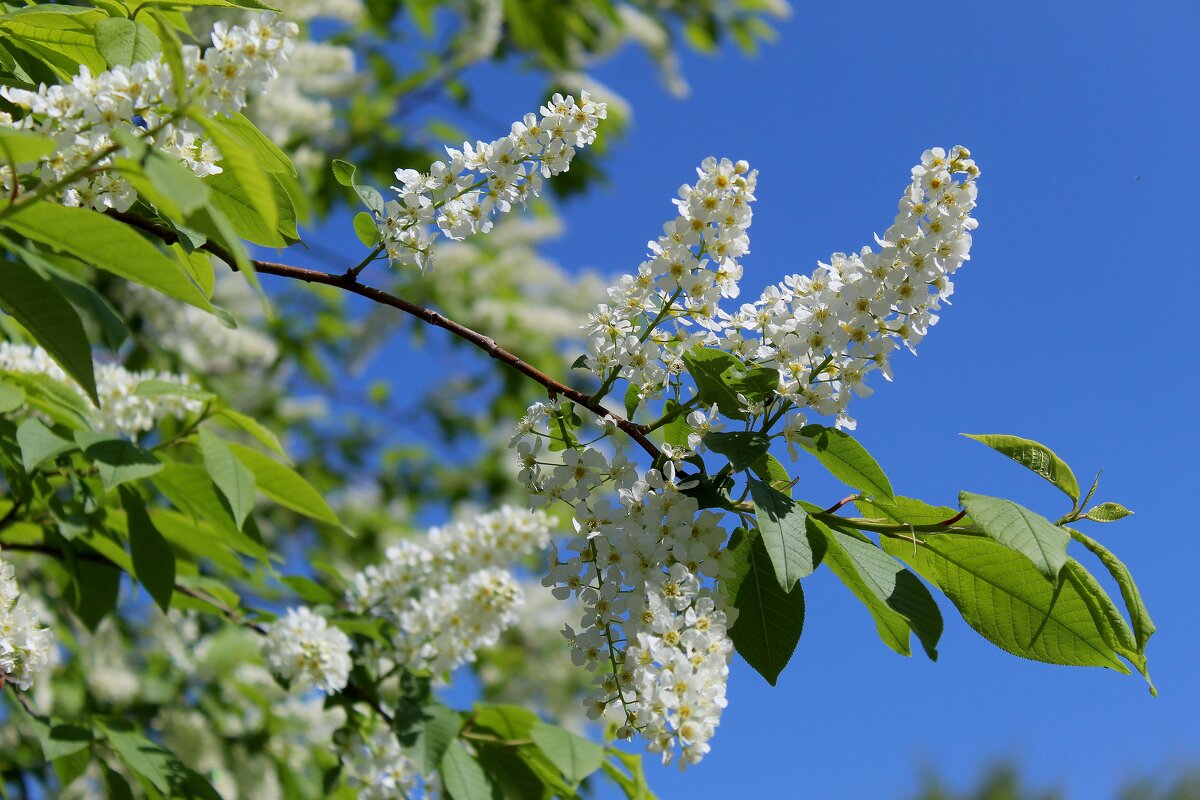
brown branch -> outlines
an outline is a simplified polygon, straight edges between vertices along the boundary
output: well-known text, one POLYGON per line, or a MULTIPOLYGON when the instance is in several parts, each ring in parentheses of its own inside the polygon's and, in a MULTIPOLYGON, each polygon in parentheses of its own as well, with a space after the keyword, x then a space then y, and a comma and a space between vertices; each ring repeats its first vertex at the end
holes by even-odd
MULTIPOLYGON (((655 460, 662 452, 647 438, 645 428, 606 409, 596 400, 548 375, 511 352, 501 347, 491 338, 448 318, 436 311, 359 282, 354 273, 334 274, 275 262, 253 260, 254 268, 261 273, 338 288, 363 297, 376 303, 397 309, 433 326, 441 328, 481 349, 492 358, 506 364, 546 388, 551 398, 561 395, 591 412, 601 420, 609 418, 655 460)), ((179 241, 174 231, 130 214, 109 211, 110 215, 151 234, 170 244, 179 241)), ((222 259, 233 270, 237 270, 236 259, 222 247, 210 241, 202 245, 202 249, 222 259)))
POLYGON ((846 505, 856 500, 860 495, 854 494, 855 495, 850 495, 843 498, 824 510, 824 513, 831 514, 837 511, 846 505))

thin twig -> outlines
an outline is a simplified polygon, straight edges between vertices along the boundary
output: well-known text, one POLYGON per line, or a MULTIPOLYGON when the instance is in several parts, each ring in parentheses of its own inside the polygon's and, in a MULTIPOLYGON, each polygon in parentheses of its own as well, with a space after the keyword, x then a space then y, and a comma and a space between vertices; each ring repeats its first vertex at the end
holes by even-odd
MULTIPOLYGON (((335 287, 366 298, 376 303, 398 309, 430 325, 441 328, 481 349, 492 358, 506 364, 546 388, 551 398, 561 396, 586 409, 601 419, 609 418, 655 460, 661 457, 661 452, 647 437, 644 427, 613 413, 591 397, 555 379, 499 345, 491 338, 444 316, 438 312, 377 288, 359 282, 352 273, 334 274, 275 262, 254 260, 256 272, 312 283, 335 287)), ((108 212, 112 216, 158 237, 168 244, 178 241, 178 236, 171 230, 128 213, 108 212)), ((228 251, 213 242, 206 242, 201 248, 227 262, 232 270, 237 270, 236 261, 228 251)))

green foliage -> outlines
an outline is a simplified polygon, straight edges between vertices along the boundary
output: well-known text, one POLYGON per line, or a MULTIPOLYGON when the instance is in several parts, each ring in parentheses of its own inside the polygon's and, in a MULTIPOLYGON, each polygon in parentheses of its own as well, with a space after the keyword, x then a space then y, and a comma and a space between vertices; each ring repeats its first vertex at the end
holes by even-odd
POLYGON ((779 675, 790 659, 802 633, 805 612, 804 593, 798 582, 785 591, 777 579, 761 534, 740 527, 734 533, 729 545, 733 558, 732 575, 721 582, 721 591, 740 615, 728 631, 738 653, 773 686, 779 675))
MULTIPOLYGON (((550 84, 615 49, 629 32, 613 4, 591 0, 505 1, 495 52, 467 56, 473 35, 463 4, 370 2, 367 19, 333 35, 355 46, 367 70, 353 96, 338 101, 336 135, 273 142, 248 114, 201 114, 187 96, 182 49, 201 29, 194 15, 269 8, 258 0, 98 0, 89 5, 0 6, 0 84, 29 89, 159 57, 171 68, 181 117, 220 151, 220 173, 200 179, 140 122, 113 133, 109 171, 137 191, 138 203, 119 213, 63 206, 55 193, 95 171, 97 160, 54 188, 27 173, 0 207, 0 332, 5 340, 41 346, 67 375, 0 374, 1 550, 29 556, 30 585, 43 586, 69 656, 54 676, 55 716, 34 717, 12 701, 12 724, 38 748, 0 755, 0 775, 32 779, 46 796, 90 773, 115 797, 218 797, 187 748, 171 753, 172 712, 262 720, 262 726, 218 743, 223 759, 268 770, 288 798, 350 797, 341 758, 387 720, 407 756, 455 800, 588 796, 605 779, 632 800, 653 799, 639 757, 575 734, 509 699, 460 712, 434 698, 431 677, 357 660, 349 684, 323 711, 343 712, 332 740, 282 756, 271 741, 289 737, 285 688, 245 678, 238 665, 263 669, 257 637, 285 605, 303 600, 362 648, 391 646, 390 624, 359 615, 347 599, 351 572, 375 562, 419 520, 461 503, 494 504, 514 498, 515 481, 493 442, 534 396, 518 372, 454 371, 429 395, 399 407, 387 393, 360 393, 351 376, 401 328, 396 315, 348 303, 335 285, 271 290, 272 308, 244 302, 222 277, 230 266, 258 288, 247 242, 281 250, 301 243, 299 224, 317 221, 348 198, 364 204, 352 225, 364 247, 377 248, 385 198, 371 185, 400 165, 428 169, 430 140, 462 135, 434 112, 406 116, 432 97, 472 106, 458 73, 482 58, 534 66, 550 84), (141 378, 127 401, 171 399, 178 411, 118 434, 101 424, 96 348, 128 370, 185 372, 196 385, 141 378), (111 634, 126 648, 139 685, 129 702, 102 698, 89 687, 81 656, 111 634), (257 332, 271 351, 250 367, 233 351, 196 363, 204 336, 189 338, 193 316, 175 301, 203 310, 228 327, 257 332), (168 627, 194 624, 205 642, 187 674, 152 644, 147 621, 168 627), (312 394, 336 401, 336 415, 299 415, 292 397, 312 394), (386 58, 400 35, 414 57, 402 68, 386 58), (424 437, 419 447, 397 437, 414 429, 424 437)), ((739 655, 773 685, 796 649, 806 617, 802 581, 824 563, 866 607, 886 645, 909 656, 913 634, 933 659, 944 623, 924 579, 948 597, 969 625, 1003 649, 1037 661, 1147 671, 1146 646, 1155 628, 1130 571, 1104 545, 1066 526, 1084 519, 1111 523, 1132 513, 1115 502, 1087 506, 1069 466, 1043 445, 1013 436, 972 436, 1049 480, 1073 500, 1072 512, 1055 523, 1009 500, 963 492, 966 515, 896 496, 883 469, 849 433, 817 424, 802 428, 800 446, 859 495, 860 520, 793 498, 794 482, 771 449, 788 402, 777 395, 778 372, 702 346, 682 356, 697 395, 624 392, 625 416, 653 420, 642 431, 683 451, 696 437, 687 412, 712 408, 739 425, 701 435, 705 453, 681 456, 685 491, 703 507, 740 517, 719 589, 739 614, 729 633, 739 655), (1129 622, 1098 581, 1066 552, 1071 537, 1096 556, 1120 589, 1129 622)), ((484 269, 512 256, 507 246, 472 241, 456 284, 383 273, 376 283, 518 344, 522 359, 565 375, 564 339, 503 306, 536 294, 507 271, 484 269)), ((677 37, 706 52, 728 38, 748 51, 770 35, 758 0, 693 0, 631 7, 664 44, 648 46, 667 74, 677 37)), ((0 168, 10 173, 55 153, 56 142, 33 131, 0 129, 0 168)), ((562 402, 545 451, 579 446, 587 403, 562 402)), ((556 184, 563 193, 582 191, 603 178, 604 140, 556 184)), ((514 639, 488 662, 528 670, 529 651, 514 639)), ((564 279, 561 296, 577 295, 579 286, 564 279)), ((613 103, 609 121, 619 130, 622 113, 613 103)))
POLYGON ((1005 546, 1024 554, 1049 578, 1053 580, 1067 560, 1066 549, 1070 538, 1068 533, 1041 516, 1011 501, 964 492, 960 492, 960 501, 969 515, 984 533, 1005 546))
POLYGON ((881 467, 855 439, 843 431, 818 425, 809 425, 801 429, 801 435, 812 443, 801 443, 801 447, 816 457, 834 476, 848 485, 875 497, 890 500, 893 496, 892 487, 881 467))
POLYGON ((937 644, 943 628, 941 613, 928 590, 917 577, 865 536, 834 530, 810 518, 809 523, 823 535, 826 543, 826 553, 823 562, 867 608, 873 618, 880 637, 888 646, 901 655, 911 656, 910 634, 916 634, 930 660, 937 660, 937 644))
POLYGON ((574 786, 601 768, 604 758, 604 751, 602 747, 578 735, 559 727, 539 722, 531 726, 529 733, 531 739, 560 771, 565 779, 574 786))
MULTIPOLYGON (((1128 669, 1117 657, 1125 654, 1109 643, 1117 638, 1110 621, 1094 617, 1090 606, 1091 598, 1070 580, 1051 581, 1027 556, 987 537, 914 533, 918 547, 891 538, 883 543, 884 551, 904 561, 948 596, 970 626, 1001 648, 1016 655, 1050 663, 1080 666, 1100 666, 1128 673, 1128 669)), ((904 524, 921 525, 954 517, 954 510, 928 506, 918 501, 897 497, 894 504, 859 502, 865 513, 904 524)))
POLYGON ((98 404, 90 345, 80 317, 71 304, 54 285, 37 274, 33 269, 18 261, 4 262, 0 272, 0 308, 23 325, 30 334, 88 394, 98 404))
POLYGON ((730 370, 747 369, 734 356, 714 348, 697 348, 683 355, 683 359, 689 373, 695 381, 699 397, 705 405, 717 405, 723 415, 732 419, 745 420, 746 416, 742 409, 743 403, 738 399, 736 390, 725 380, 725 373, 730 370))
POLYGON ((748 483, 763 544, 779 586, 786 592, 791 590, 798 580, 809 575, 817 568, 824 554, 824 540, 810 531, 806 524, 807 514, 802 506, 761 480, 748 477, 748 483))
POLYGON ((994 449, 1039 475, 1060 489, 1074 502, 1078 502, 1080 494, 1078 483, 1072 471, 1053 451, 1037 442, 1019 437, 999 434, 963 434, 969 438, 974 439, 994 449))

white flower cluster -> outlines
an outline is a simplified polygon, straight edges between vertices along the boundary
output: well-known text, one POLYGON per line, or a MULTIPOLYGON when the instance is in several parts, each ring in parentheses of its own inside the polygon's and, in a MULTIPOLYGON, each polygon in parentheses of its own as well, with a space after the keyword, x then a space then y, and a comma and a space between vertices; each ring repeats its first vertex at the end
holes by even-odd
POLYGON ((953 147, 948 153, 942 148, 926 150, 899 202, 899 213, 884 235, 876 237, 878 252, 867 246, 855 254, 834 253, 828 264, 821 262, 811 275, 793 275, 766 290, 756 303, 744 305, 725 330, 723 347, 757 364, 779 368, 778 396, 823 415, 836 417, 840 427, 855 427, 846 412, 851 394, 870 395, 864 379, 875 369, 891 380, 889 353, 902 341, 912 352, 938 318, 936 312, 954 291, 950 277, 968 258, 976 221, 970 215, 976 205, 978 169, 965 147, 953 147))
POLYGON ((610 302, 598 305, 583 327, 589 337, 586 366, 608 383, 622 377, 645 398, 657 396, 672 380, 678 381, 683 369, 682 355, 695 345, 714 345, 727 320, 718 307, 722 297, 738 297, 742 268, 738 260, 750 250, 747 229, 751 222, 757 173, 745 162, 707 158, 698 169, 699 179, 694 185, 683 185, 675 201, 680 214, 664 226, 664 234, 649 244, 649 258, 639 266, 636 275, 624 275, 608 292, 610 302))
POLYGON ((342 760, 346 784, 357 791, 356 796, 361 800, 393 800, 397 798, 412 798, 418 784, 418 773, 415 765, 404 753, 394 733, 385 727, 380 727, 371 736, 346 753, 342 760))
POLYGON ((43 671, 50 662, 53 636, 49 629, 40 626, 38 614, 31 608, 28 598, 21 594, 14 575, 13 567, 0 561, 0 688, 6 683, 11 683, 20 690, 29 690, 36 676, 43 671))
POLYGON ((464 143, 462 150, 446 147, 448 160, 433 162, 428 174, 401 168, 394 173, 402 185, 394 187, 400 199, 388 201, 376 220, 386 254, 393 263, 424 268, 431 262, 433 240, 439 232, 452 240, 491 230, 493 215, 509 211, 514 203, 524 203, 541 192, 542 181, 567 170, 577 150, 594 142, 599 121, 606 117, 606 103, 593 101, 585 91, 577 103, 572 96, 555 95, 537 114, 531 113, 512 125, 511 134, 491 142, 464 143))
POLYGON ((286 616, 278 619, 269 626, 263 649, 268 664, 274 673, 285 680, 293 681, 296 689, 313 686, 328 694, 341 691, 347 684, 352 667, 350 638, 342 631, 328 625, 326 619, 303 607, 289 610, 286 616))
POLYGON ((642 475, 622 454, 610 458, 594 447, 567 447, 558 458, 542 449, 543 440, 562 424, 562 405, 538 403, 531 407, 513 437, 521 468, 520 477, 536 505, 559 499, 572 506, 577 534, 565 559, 556 557, 544 582, 560 600, 574 595, 582 604, 581 630, 565 629, 574 662, 597 674, 588 704, 592 719, 612 709, 624 715, 623 738, 640 732, 667 764, 679 748, 683 764, 697 763, 706 753, 723 709, 732 643, 726 632, 733 616, 708 584, 721 576, 729 557, 721 550, 727 537, 716 513, 700 510, 696 500, 681 493, 672 459, 642 475))
MULTIPOLYGON (((855 254, 836 253, 810 275, 791 275, 731 315, 719 306, 723 298, 737 298, 742 269, 738 259, 749 251, 748 229, 757 174, 745 162, 705 159, 696 184, 683 186, 674 202, 680 213, 649 246, 650 258, 608 290, 610 303, 598 305, 583 327, 589 338, 586 365, 609 385, 618 378, 628 381, 645 398, 658 396, 666 387, 682 388, 683 353, 698 345, 719 347, 753 364, 779 370, 778 397, 796 408, 835 418, 838 427, 855 427, 846 410, 852 394, 867 396, 866 375, 878 369, 890 380, 889 354, 901 341, 912 351, 939 317, 935 313, 954 291, 950 276, 969 258, 978 169, 965 148, 926 150, 902 197, 894 223, 877 239, 878 252, 867 246, 855 254)), ((793 438, 805 420, 799 412, 788 418, 784 436, 793 438)), ((751 415, 762 415, 763 408, 746 406, 751 415)))
POLYGON ((154 428, 158 421, 168 416, 181 418, 190 413, 197 413, 204 407, 202 402, 188 397, 163 394, 148 396, 137 395, 136 390, 143 382, 152 381, 177 385, 182 389, 196 388, 184 376, 150 370, 132 372, 117 364, 96 364, 94 370, 100 405, 97 409, 83 391, 42 348, 0 341, 0 372, 46 376, 72 388, 88 406, 94 409, 90 419, 91 427, 98 432, 135 437, 154 428))
POLYGON ((443 528, 434 528, 423 540, 406 540, 388 550, 385 564, 369 567, 355 576, 348 600, 362 613, 382 617, 397 627, 393 641, 398 661, 410 669, 442 674, 474 660, 476 650, 496 644, 502 631, 513 624, 523 597, 517 580, 504 566, 548 545, 550 518, 545 514, 504 506, 495 512, 455 522, 443 528))
MULTIPOLYGON (((0 113, 0 125, 30 130, 54 139, 58 145, 54 153, 39 163, 18 165, 19 174, 37 174, 45 183, 55 183, 68 177, 114 146, 113 131, 121 130, 140 136, 182 162, 199 177, 221 173, 219 150, 201 136, 201 128, 185 119, 172 120, 182 99, 174 96, 171 68, 160 58, 117 67, 93 76, 85 66, 70 84, 42 85, 34 91, 7 86, 0 87, 0 96, 27 112, 19 121, 0 113)), ((212 45, 203 51, 191 44, 182 48, 187 100, 198 103, 200 112, 210 116, 241 111, 250 95, 276 74, 277 66, 285 60, 298 29, 294 22, 275 21, 265 14, 240 27, 217 21, 211 33, 212 45)), ((132 186, 109 168, 119 151, 96 162, 94 170, 65 188, 60 198, 65 205, 126 211, 138 198, 132 186)), ((14 190, 8 173, 3 176, 5 193, 14 190)))
POLYGON ((351 48, 321 42, 299 41, 287 61, 279 66, 277 75, 252 102, 247 114, 268 138, 282 145, 295 141, 327 136, 334 132, 336 122, 332 98, 352 96, 360 79, 356 72, 354 52, 351 48))

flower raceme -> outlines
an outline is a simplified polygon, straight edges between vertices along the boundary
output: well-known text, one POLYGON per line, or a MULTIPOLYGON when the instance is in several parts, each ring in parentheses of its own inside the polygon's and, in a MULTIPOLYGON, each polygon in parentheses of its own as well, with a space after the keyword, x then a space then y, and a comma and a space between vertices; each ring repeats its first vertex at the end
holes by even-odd
MULTIPOLYGON (((864 379, 875 369, 891 379, 889 355, 900 343, 913 350, 937 319, 936 313, 954 290, 950 278, 969 256, 978 170, 965 147, 926 150, 900 200, 898 215, 875 244, 850 255, 838 253, 807 275, 791 275, 731 314, 720 306, 723 300, 737 298, 758 174, 744 162, 708 158, 698 168, 698 180, 679 189, 676 217, 666 224, 636 273, 623 276, 582 325, 589 338, 582 364, 602 382, 595 396, 602 397, 621 379, 628 384, 634 407, 665 395, 686 424, 688 449, 664 445, 652 468, 644 471, 600 442, 619 429, 608 417, 599 435, 583 444, 571 404, 554 401, 532 405, 510 441, 531 506, 562 502, 572 509, 577 536, 554 558, 544 582, 560 600, 574 597, 582 605, 581 628, 564 630, 574 661, 596 674, 594 693, 587 699, 592 717, 616 711, 624 737, 641 734, 666 763, 678 752, 684 765, 701 760, 723 711, 736 612, 713 584, 728 576, 731 565, 722 518, 689 493, 698 483, 682 473, 685 464, 695 465, 708 435, 722 431, 733 419, 786 445, 794 460, 809 412, 832 418, 839 427, 854 427, 846 409, 852 394, 869 395, 864 379), (687 360, 701 348, 721 350, 720 359, 764 376, 766 384, 753 399, 738 393, 739 409, 705 396, 687 360)), ((747 512, 726 503, 748 525, 747 512)))
MULTIPOLYGON (((92 174, 78 178, 62 191, 61 200, 65 205, 126 212, 139 197, 133 187, 111 168, 123 151, 95 160, 115 144, 114 134, 118 131, 138 136, 184 164, 192 173, 200 177, 222 173, 219 150, 202 136, 201 127, 185 118, 173 119, 185 101, 195 104, 197 113, 208 115, 236 113, 246 106, 247 99, 277 74, 278 66, 286 59, 299 30, 296 23, 273 19, 269 14, 252 17, 244 26, 217 22, 211 32, 212 45, 204 50, 190 44, 182 48, 186 97, 176 97, 171 69, 160 57, 126 66, 119 65, 95 76, 84 66, 70 84, 43 86, 34 91, 0 86, 0 96, 26 112, 19 120, 0 111, 0 124, 45 135, 57 141, 55 153, 36 164, 17 165, 19 174, 39 177, 44 183, 55 184, 95 161, 92 174)), ((6 194, 14 190, 7 169, 2 178, 6 194)))
POLYGON ((328 694, 341 691, 347 684, 352 666, 350 653, 351 642, 348 636, 337 628, 329 627, 325 619, 306 608, 290 609, 287 615, 277 620, 268 627, 263 653, 272 671, 282 678, 294 682, 297 688, 314 687, 328 694))
POLYGON ((534 505, 559 500, 571 505, 577 536, 568 543, 566 555, 556 553, 544 582, 560 600, 573 597, 583 606, 579 631, 569 626, 564 631, 575 663, 596 674, 593 690, 586 701, 592 719, 615 710, 624 738, 640 732, 667 763, 679 749, 684 763, 695 763, 704 756, 725 704, 725 685, 733 646, 725 630, 735 614, 707 584, 720 577, 729 556, 721 550, 726 536, 716 513, 700 510, 696 500, 682 493, 674 463, 668 459, 661 468, 641 472, 620 454, 610 457, 593 447, 567 448, 556 466, 540 445, 567 413, 560 403, 538 404, 531 407, 513 439, 522 463, 522 479, 534 505))
POLYGON ((0 688, 8 682, 20 690, 29 690, 34 680, 49 664, 54 641, 52 632, 40 624, 38 615, 20 589, 14 576, 13 567, 0 561, 0 688))
POLYGON ((95 408, 82 389, 78 387, 42 347, 0 342, 0 372, 22 375, 44 375, 73 388, 83 403, 94 410, 89 421, 96 432, 136 437, 153 429, 159 421, 168 416, 179 418, 202 411, 203 403, 186 395, 195 386, 184 376, 150 370, 132 372, 117 364, 97 364, 95 368, 96 386, 101 405, 95 408), (148 381, 169 385, 158 387, 164 392, 149 396, 138 395, 137 388, 148 381), (168 394, 169 386, 178 386, 180 395, 168 394))
POLYGON ((460 519, 444 527, 432 529, 426 538, 406 540, 388 550, 385 563, 371 566, 354 576, 349 602, 362 613, 383 618, 394 625, 394 659, 411 669, 443 674, 475 659, 476 650, 496 644, 502 632, 516 622, 523 596, 516 578, 506 567, 526 555, 545 549, 549 541, 550 518, 543 512, 532 512, 505 506, 492 513, 460 519))
POLYGON ((398 198, 388 201, 376 218, 381 244, 391 263, 426 268, 432 259, 432 244, 438 233, 454 241, 491 230, 493 217, 540 194, 543 180, 567 171, 577 150, 594 143, 599 122, 607 117, 606 103, 593 101, 587 92, 581 92, 579 100, 556 93, 537 113, 529 113, 513 124, 509 134, 491 142, 464 143, 462 149, 446 148, 447 160, 434 162, 426 174, 407 168, 396 170, 398 198))

